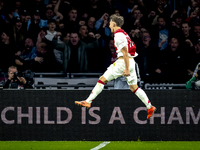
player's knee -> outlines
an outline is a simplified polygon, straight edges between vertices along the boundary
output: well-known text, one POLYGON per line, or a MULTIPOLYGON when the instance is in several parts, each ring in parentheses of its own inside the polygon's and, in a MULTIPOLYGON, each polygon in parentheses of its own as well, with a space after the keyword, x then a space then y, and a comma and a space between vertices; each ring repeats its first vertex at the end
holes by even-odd
POLYGON ((136 92, 138 88, 137 84, 133 85, 129 85, 131 91, 135 93, 136 92))
POLYGON ((108 82, 104 76, 102 76, 98 79, 104 83, 104 84, 108 82))

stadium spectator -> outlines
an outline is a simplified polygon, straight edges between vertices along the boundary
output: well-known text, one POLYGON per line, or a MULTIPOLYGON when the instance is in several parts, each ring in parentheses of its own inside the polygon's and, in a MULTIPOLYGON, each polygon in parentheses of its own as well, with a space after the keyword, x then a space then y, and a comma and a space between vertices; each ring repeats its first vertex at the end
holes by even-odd
POLYGON ((96 34, 93 32, 88 32, 88 28, 87 25, 83 25, 79 27, 79 31, 80 39, 81 41, 87 44, 93 42, 95 38, 94 38, 96 34))
POLYGON ((60 71, 56 61, 55 56, 53 52, 53 47, 52 49, 51 42, 50 44, 47 40, 46 42, 42 42, 36 45, 36 53, 37 57, 34 60, 32 65, 31 66, 31 70, 35 72, 56 72, 60 71), (40 60, 35 60, 37 59, 38 59, 40 60))
POLYGON ((109 14, 108 13, 104 13, 98 21, 97 19, 95 26, 96 32, 98 32, 102 35, 106 34, 104 35, 109 36, 111 33, 109 26, 109 14))
POLYGON ((6 14, 6 10, 4 1, 2 0, 0 2, 0 13, 1 15, 5 15, 6 14))
POLYGON ((11 65, 14 65, 14 55, 16 51, 14 50, 16 49, 15 45, 12 40, 11 38, 12 34, 12 32, 8 29, 4 29, 4 30, 1 35, 1 39, 0 46, 1 50, 0 61, 0 68, 3 72, 7 72, 7 68, 11 65))
MULTIPOLYGON (((50 14, 52 14, 53 11, 54 16, 55 15, 54 19, 56 20, 57 25, 59 25, 60 20, 63 20, 63 16, 60 12, 56 11, 55 10, 56 5, 57 7, 58 0, 51 0, 51 1, 46 7, 48 10, 49 8, 52 9, 52 13, 51 11, 49 11, 45 12, 49 14, 46 14, 50 17, 50 14)), ((52 18, 48 18, 47 16, 48 19, 52 19, 52 18)))
POLYGON ((106 55, 102 58, 106 58, 105 59, 103 62, 105 63, 104 70, 102 71, 106 71, 106 70, 110 65, 110 64, 114 63, 117 59, 117 55, 116 51, 114 47, 114 39, 112 38, 110 38, 108 42, 108 43, 104 49, 103 47, 103 51, 105 52, 101 52, 105 54, 106 55))
POLYGON ((120 16, 122 8, 122 5, 116 0, 106 0, 104 6, 104 10, 106 11, 103 11, 109 14, 109 15, 116 14, 120 16))
POLYGON ((24 30, 22 28, 22 22, 20 18, 16 18, 14 24, 14 26, 12 28, 12 33, 13 33, 12 37, 14 40, 14 44, 17 46, 15 47, 22 48, 23 43, 25 38, 25 33, 23 32, 24 30))
POLYGON ((158 61, 157 63, 158 58, 157 57, 158 53, 160 50, 156 44, 151 43, 151 37, 148 31, 144 31, 142 34, 142 42, 140 43, 134 43, 136 44, 138 56, 135 59, 138 64, 138 65, 140 69, 141 80, 148 83, 155 82, 156 80, 155 75, 161 71, 157 70, 158 68, 158 61))
POLYGON ((47 27, 48 20, 52 19, 57 20, 55 19, 63 20, 63 18, 62 14, 59 13, 55 14, 52 8, 48 8, 47 6, 44 17, 41 17, 39 25, 41 27, 47 27))
POLYGON ((195 24, 194 27, 194 31, 198 39, 200 39, 200 24, 195 24))
POLYGON ((87 25, 83 25, 79 27, 80 40, 85 43, 89 43, 89 40, 88 29, 87 25))
POLYGON ((73 7, 72 7, 69 12, 67 17, 63 18, 66 19, 64 21, 66 26, 66 30, 67 29, 73 30, 72 31, 77 29, 79 24, 78 25, 79 22, 78 21, 77 14, 78 16, 77 8, 73 7))
POLYGON ((162 44, 162 45, 160 49, 161 50, 165 49, 167 47, 168 43, 169 32, 166 26, 166 21, 164 17, 160 16, 157 18, 158 22, 156 25, 154 25, 150 32, 151 36, 152 42, 159 45, 163 39, 164 40, 166 41, 162 44))
POLYGON ((70 38, 70 33, 66 31, 62 32, 60 33, 62 33, 61 40, 61 41, 65 43, 69 42, 70 38))
POLYGON ((200 6, 196 6, 193 11, 192 11, 190 15, 186 20, 188 22, 192 25, 190 26, 193 26, 197 23, 199 22, 200 9, 199 11, 200 7, 200 6))
POLYGON ((143 14, 142 14, 140 9, 138 9, 138 5, 135 5, 128 15, 126 16, 125 21, 124 27, 127 33, 128 33, 133 29, 139 29, 142 27, 142 23, 144 26, 143 20, 144 22, 144 19, 143 14))
MULTIPOLYGON (((63 33, 60 39, 66 43, 69 42, 69 38, 70 32, 80 32, 80 36, 81 40, 87 43, 94 42, 94 38, 97 33, 101 34, 100 43, 101 48, 105 47, 107 50, 110 39, 110 29, 108 25, 110 15, 115 13, 123 15, 125 19, 125 26, 123 27, 135 43, 139 44, 138 49, 140 49, 140 45, 143 45, 143 31, 150 30, 151 44, 155 43, 159 47, 161 44, 161 50, 165 50, 168 43, 167 39, 165 42, 160 38, 159 40, 159 33, 165 37, 167 37, 167 29, 168 31, 168 39, 177 38, 183 53, 185 61, 188 55, 189 62, 185 66, 191 75, 194 65, 198 58, 197 50, 198 52, 198 45, 196 41, 200 39, 199 28, 199 14, 200 0, 190 0, 189 4, 182 2, 181 6, 178 2, 174 10, 172 10, 169 0, 130 0, 126 1, 118 0, 89 0, 85 1, 57 0, 51 0, 47 1, 39 0, 25 1, 18 0, 10 2, 1 0, 0 3, 0 22, 1 26, 0 31, 0 35, 4 31, 5 27, 10 27, 9 40, 11 41, 14 52, 21 50, 24 50, 24 40, 28 37, 33 40, 34 45, 38 45, 42 42, 46 42, 46 29, 42 28, 47 26, 48 19, 54 19, 57 27, 56 31, 63 33), (195 61, 191 61, 193 57, 195 61), (153 26, 153 28, 149 27, 153 26)), ((97 55, 97 50, 93 50, 87 52, 87 55, 89 70, 94 70, 89 62, 96 61, 91 59, 92 55, 97 55)), ((5 49, 5 43, 1 43, 1 49, 5 49)), ((106 53, 103 48, 102 55, 106 53)), ((2 64, 0 66, 4 65, 2 57, 2 64)), ((36 54, 37 52, 36 47, 35 52, 36 54)))
POLYGON ((14 16, 14 9, 11 5, 9 8, 7 8, 6 12, 2 10, 0 12, 1 16, 0 17, 0 22, 1 20, 0 24, 1 22, 1 27, 3 27, 3 23, 5 28, 5 22, 7 26, 8 25, 13 24, 14 16))
POLYGON ((172 16, 171 17, 173 23, 174 21, 174 25, 172 26, 171 24, 169 32, 170 33, 169 38, 170 39, 174 37, 178 38, 180 41, 182 33, 182 28, 181 30, 182 27, 181 26, 183 21, 182 18, 181 14, 176 11, 174 11, 174 15, 172 16))
POLYGON ((155 18, 156 20, 158 16, 156 13, 156 11, 153 7, 151 10, 150 8, 150 11, 147 17, 148 24, 151 26, 151 25, 155 25, 154 22, 155 18))
POLYGON ((86 9, 89 15, 93 15, 94 16, 96 20, 102 16, 105 10, 101 8, 104 8, 104 3, 105 5, 104 1, 94 0, 86 0, 88 1, 83 1, 80 6, 84 6, 83 7, 79 9, 82 11, 84 11, 81 9, 86 9))
POLYGON ((188 74, 189 72, 190 76, 192 76, 194 72, 193 71, 193 70, 198 62, 199 62, 200 58, 200 39, 197 40, 197 41, 187 54, 187 65, 186 63, 188 74))
POLYGON ((160 52, 159 56, 160 60, 160 64, 159 68, 160 68, 162 73, 163 73, 165 78, 164 79, 166 83, 183 83, 187 78, 186 64, 188 61, 186 63, 185 58, 184 53, 183 53, 178 40, 177 38, 172 38, 169 43, 169 45, 165 50, 161 51, 160 52))
MULTIPOLYGON (((56 20, 56 23, 57 27, 57 31, 62 32, 60 33, 65 32, 67 31, 66 26, 64 22, 64 20, 59 21, 59 25, 56 20)), ((69 31, 69 30, 68 29, 68 31, 69 31)))
POLYGON ((130 13, 134 6, 138 4, 137 3, 135 0, 129 0, 124 3, 124 7, 122 7, 121 13, 122 11, 122 16, 125 18, 128 14, 129 13, 130 13))
MULTIPOLYGON (((31 21, 30 19, 27 23, 27 31, 30 38, 31 36, 32 40, 33 38, 34 44, 37 38, 38 33, 40 29, 41 28, 42 28, 41 20, 39 10, 35 10, 32 16, 31 21)), ((45 24, 44 26, 46 26, 45 24)))
MULTIPOLYGON (((56 26, 56 21, 54 19, 50 19, 49 21, 48 19, 48 28, 47 33, 45 37, 47 40, 52 41, 57 32, 56 30, 55 32, 56 26)), ((58 67, 59 65, 60 70, 62 69, 63 61, 63 52, 59 51, 60 50, 53 49, 53 52, 55 56, 57 64, 58 67)), ((62 43, 61 39, 60 41, 60 35, 58 38, 58 43, 62 43)))
POLYGON ((90 16, 87 22, 88 32, 90 32, 97 33, 95 31, 95 27, 94 27, 96 23, 96 21, 95 17, 91 16, 90 16))
POLYGON ((8 69, 8 79, 4 82, 3 87, 3 88, 14 89, 29 89, 27 88, 31 89, 33 88, 31 84, 28 82, 27 81, 25 78, 19 75, 18 71, 16 66, 10 66, 8 69))
POLYGON ((168 0, 156 0, 157 5, 157 9, 156 14, 158 14, 158 16, 162 15, 163 16, 166 18, 169 18, 171 14, 171 8, 169 7, 172 7, 168 4, 168 0))
POLYGON ((71 2, 68 1, 70 0, 65 0, 61 1, 63 0, 58 0, 58 1, 55 6, 54 9, 54 13, 56 14, 60 13, 58 14, 62 14, 64 19, 68 17, 68 14, 70 10, 71 6, 71 2))
POLYGON ((33 0, 32 4, 31 2, 28 8, 30 8, 33 13, 35 10, 39 10, 39 12, 40 12, 42 16, 40 17, 44 17, 45 12, 46 8, 45 3, 44 5, 43 0, 33 0))
POLYGON ((133 42, 134 41, 136 43, 141 43, 142 41, 142 35, 143 31, 148 31, 144 28, 141 28, 141 30, 137 29, 133 30, 133 28, 129 33, 129 35, 133 42))
POLYGON ((47 35, 47 31, 46 28, 40 28, 37 38, 36 45, 37 45, 42 42, 45 42, 46 41, 46 37, 45 36, 47 35))
POLYGON ((49 4, 45 7, 50 8, 52 8, 54 10, 55 7, 58 1, 59 0, 49 0, 49 4))
POLYGON ((95 31, 101 35, 101 45, 99 45, 103 48, 104 47, 109 43, 110 37, 113 37, 113 33, 111 33, 111 31, 109 27, 109 21, 108 19, 110 18, 106 19, 102 22, 102 25, 101 23, 101 19, 99 19, 95 25, 96 30, 98 31, 95 31))
POLYGON ((194 45, 195 42, 196 44, 197 38, 193 32, 192 33, 191 28, 188 22, 183 22, 182 25, 182 35, 180 39, 181 41, 179 42, 183 43, 181 45, 185 53, 186 56, 189 51, 190 53, 190 51, 194 45))
MULTIPOLYGON (((57 37, 62 35, 61 34, 59 31, 55 36, 52 43, 56 49, 63 51, 64 55, 63 62, 63 71, 66 72, 87 72, 88 70, 88 54, 91 48, 92 49, 97 48, 99 45, 98 39, 92 43, 86 44, 81 41, 79 36, 78 33, 71 33, 69 42, 63 43, 58 43, 57 37)), ((97 39, 99 38, 101 37, 97 37, 97 39)), ((95 62, 90 62, 93 63, 95 62)))
POLYGON ((15 66, 17 66, 17 68, 21 71, 28 70, 32 68, 30 66, 33 62, 34 61, 38 59, 36 58, 37 56, 35 52, 36 52, 36 48, 34 46, 33 40, 31 38, 27 38, 25 41, 24 45, 24 49, 22 51, 18 51, 15 55, 15 66))

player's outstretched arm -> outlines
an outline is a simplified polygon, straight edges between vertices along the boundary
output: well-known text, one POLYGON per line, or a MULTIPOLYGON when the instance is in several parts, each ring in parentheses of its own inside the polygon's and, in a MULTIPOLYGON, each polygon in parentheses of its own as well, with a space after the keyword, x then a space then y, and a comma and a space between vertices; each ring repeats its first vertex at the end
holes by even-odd
POLYGON ((129 59, 128 52, 126 46, 124 46, 121 50, 123 54, 124 61, 125 65, 125 69, 123 73, 124 76, 130 76, 129 65, 129 59))

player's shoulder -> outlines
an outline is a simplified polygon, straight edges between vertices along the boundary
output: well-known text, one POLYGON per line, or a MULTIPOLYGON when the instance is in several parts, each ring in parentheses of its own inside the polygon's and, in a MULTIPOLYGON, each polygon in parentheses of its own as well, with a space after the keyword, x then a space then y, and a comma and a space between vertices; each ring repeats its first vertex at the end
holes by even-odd
POLYGON ((126 37, 126 35, 122 32, 117 32, 115 35, 115 37, 118 37, 116 38, 121 37, 126 37))

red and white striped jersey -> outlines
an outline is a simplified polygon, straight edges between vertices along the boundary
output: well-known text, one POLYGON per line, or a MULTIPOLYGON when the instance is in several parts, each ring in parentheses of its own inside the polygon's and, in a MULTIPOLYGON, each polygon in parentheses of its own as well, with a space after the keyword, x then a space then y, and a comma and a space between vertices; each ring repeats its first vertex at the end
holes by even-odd
POLYGON ((136 48, 135 44, 130 38, 128 34, 122 29, 119 29, 115 31, 114 34, 114 46, 116 50, 117 54, 117 57, 123 56, 123 52, 122 54, 121 50, 125 45, 127 48, 129 57, 135 57, 139 54, 136 53, 136 48))

